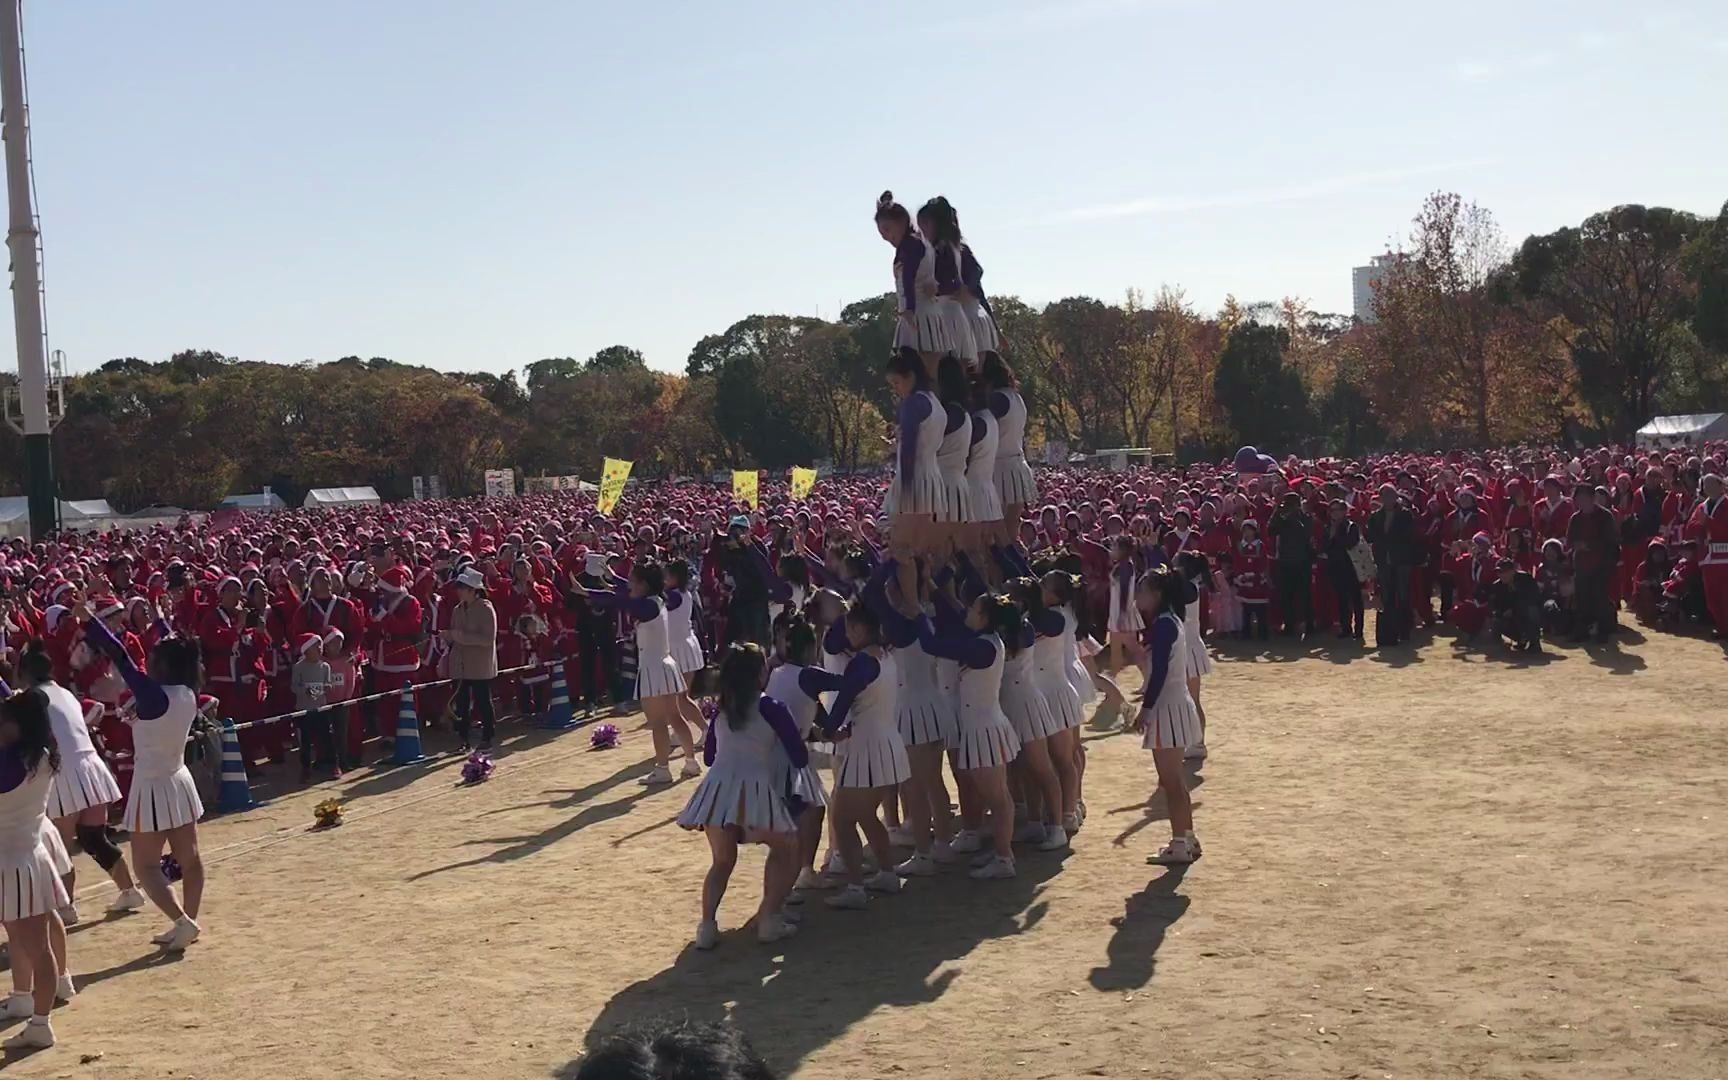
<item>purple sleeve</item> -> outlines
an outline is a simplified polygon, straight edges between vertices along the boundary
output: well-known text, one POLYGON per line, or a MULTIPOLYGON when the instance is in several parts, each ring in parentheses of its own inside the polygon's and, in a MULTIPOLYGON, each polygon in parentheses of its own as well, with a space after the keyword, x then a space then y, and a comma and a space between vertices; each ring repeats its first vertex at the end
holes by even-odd
POLYGON ((916 236, 908 233, 897 249, 897 260, 900 264, 904 311, 909 313, 915 311, 917 306, 916 283, 917 272, 925 253, 925 244, 916 236))
POLYGON ((989 408, 992 414, 999 420, 1005 418, 1011 409, 1011 402, 1006 392, 997 389, 989 395, 989 408))
POLYGON ((1149 634, 1149 652, 1151 664, 1149 676, 1142 689, 1141 700, 1142 707, 1155 702, 1168 675, 1178 632, 1177 624, 1171 619, 1158 618, 1149 634))
POLYGON ((913 481, 913 468, 916 460, 919 426, 931 415, 932 409, 929 396, 919 391, 908 395, 901 405, 899 411, 899 453, 902 486, 909 488, 913 481))
POLYGON ((681 590, 673 588, 666 590, 665 596, 665 605, 668 611, 681 609, 685 601, 685 595, 681 590))
POLYGON ((4 679, 0 679, 0 697, 10 697, 13 692, 9 684, 4 679))
POLYGON ((1132 598, 1132 585, 1134 577, 1134 568, 1131 560, 1122 560, 1113 569, 1113 576, 1117 585, 1123 589, 1125 596, 1132 598))
POLYGON ((784 605, 790 603, 792 596, 792 586, 790 582, 777 574, 769 573, 766 578, 767 589, 770 600, 784 605))
POLYGON ((852 657, 842 677, 833 710, 824 723, 825 731, 834 732, 843 727, 851 705, 858 695, 878 678, 881 671, 879 661, 867 653, 859 653, 852 657))
POLYGON ((937 295, 948 296, 958 294, 962 286, 962 282, 958 256, 953 248, 946 245, 935 250, 934 274, 937 286, 937 295))
POLYGON ((704 764, 710 768, 714 765, 717 752, 717 737, 715 728, 722 718, 716 716, 715 720, 709 723, 705 732, 702 749, 704 764))
POLYGON ((774 698, 763 696, 759 701, 759 710, 763 717, 774 730, 794 767, 799 770, 809 765, 808 750, 801 738, 797 724, 785 705, 774 698))
POLYGON ((12 747, 0 751, 0 792, 10 792, 19 787, 28 777, 28 772, 20 755, 12 747))
POLYGON ((975 415, 972 419, 972 423, 969 440, 971 445, 976 445, 982 442, 987 431, 985 424, 975 415))
POLYGON ((652 621, 659 616, 662 606, 654 597, 624 598, 620 608, 638 623, 652 621))
POLYGON ((838 691, 843 684, 842 676, 814 666, 801 668, 799 675, 799 689, 813 700, 818 699, 821 694, 838 691))
POLYGON ((1019 578, 1033 578, 1037 576, 1021 554, 1018 544, 1003 545, 991 544, 990 550, 998 565, 1010 579, 1019 578))
POLYGON ((982 268, 969 246, 962 245, 960 251, 960 273, 962 282, 986 313, 991 314, 989 303, 982 286, 982 268))
POLYGON ((1058 610, 1051 608, 1045 608, 1044 610, 1033 614, 1030 619, 1031 625, 1036 634, 1041 637, 1059 637, 1064 633, 1065 621, 1058 610))
POLYGON ((964 424, 969 420, 969 414, 962 405, 954 403, 949 403, 944 406, 947 417, 945 428, 945 434, 953 434, 964 424))
POLYGON ((142 720, 153 720, 167 713, 169 703, 161 684, 143 672, 139 672, 121 643, 99 619, 92 619, 85 624, 85 638, 88 645, 109 658, 133 694, 137 715, 142 720))
POLYGON ((919 621, 919 636, 921 647, 932 656, 956 661, 973 670, 982 670, 991 666, 996 658, 996 644, 987 637, 963 628, 938 636, 932 623, 927 617, 919 621))
POLYGON ((842 654, 850 649, 850 644, 846 636, 844 616, 831 623, 824 636, 822 645, 826 652, 836 655, 842 654))

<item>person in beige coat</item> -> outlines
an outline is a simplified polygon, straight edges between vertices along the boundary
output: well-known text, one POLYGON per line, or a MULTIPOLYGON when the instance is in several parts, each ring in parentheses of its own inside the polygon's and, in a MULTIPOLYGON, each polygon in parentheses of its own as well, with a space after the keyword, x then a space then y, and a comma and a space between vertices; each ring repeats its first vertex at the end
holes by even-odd
POLYGON ((498 673, 496 644, 497 615, 486 595, 484 578, 472 567, 467 567, 455 579, 458 603, 452 612, 447 638, 450 643, 448 658, 449 677, 455 681, 454 704, 457 731, 463 752, 469 749, 470 712, 478 711, 481 728, 480 750, 489 749, 496 731, 492 684, 498 673))

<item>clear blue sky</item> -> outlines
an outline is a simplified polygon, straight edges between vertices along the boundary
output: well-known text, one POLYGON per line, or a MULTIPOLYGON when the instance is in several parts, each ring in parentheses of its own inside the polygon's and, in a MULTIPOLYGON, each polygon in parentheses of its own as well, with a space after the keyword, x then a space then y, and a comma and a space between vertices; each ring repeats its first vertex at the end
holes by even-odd
POLYGON ((870 224, 875 194, 890 186, 907 202, 946 193, 986 267, 988 288, 1036 302, 1177 283, 1198 306, 1299 294, 1321 310, 1349 310, 1350 270, 1402 232, 1427 191, 1454 189, 1492 209, 1512 242, 1628 200, 1715 213, 1728 194, 1728 5, 1718 0, 1465 0, 1453 3, 1243 0, 1004 0, 1003 4, 693 2, 605 4, 583 0, 308 0, 270 4, 229 0, 26 0, 25 27, 53 342, 79 371, 124 354, 155 360, 185 346, 274 361, 380 355, 436 367, 503 370, 621 342, 642 349, 653 366, 680 371, 694 341, 752 312, 835 315, 840 304, 890 287, 890 253, 870 224))

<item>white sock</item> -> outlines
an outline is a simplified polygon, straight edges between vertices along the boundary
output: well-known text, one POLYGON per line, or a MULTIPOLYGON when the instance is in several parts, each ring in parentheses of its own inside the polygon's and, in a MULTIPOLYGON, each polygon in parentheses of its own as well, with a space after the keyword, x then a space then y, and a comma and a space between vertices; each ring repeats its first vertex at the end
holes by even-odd
POLYGON ((48 1015, 40 1014, 33 1014, 29 1021, 30 1025, 45 1026, 49 1024, 50 1020, 48 1015))

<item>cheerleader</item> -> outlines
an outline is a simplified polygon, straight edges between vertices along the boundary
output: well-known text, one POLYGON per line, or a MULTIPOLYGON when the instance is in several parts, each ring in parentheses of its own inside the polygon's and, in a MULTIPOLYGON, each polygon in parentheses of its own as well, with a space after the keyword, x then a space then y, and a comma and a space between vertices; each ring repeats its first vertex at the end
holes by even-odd
MULTIPOLYGON (((1059 727, 1037 683, 1035 672, 1036 631, 1023 618, 1012 634, 1004 635, 1005 654, 1000 703, 1021 744, 1021 750, 1010 770, 1011 779, 1025 806, 1016 806, 1019 823, 1014 832, 1014 842, 1037 844, 1041 850, 1056 850, 1066 846, 1067 838, 1061 824, 1064 805, 1061 786, 1052 764, 1047 740, 1059 727)), ((1005 594, 1025 613, 1028 588, 1035 583, 1018 579, 1007 584, 1005 594)))
POLYGON ((1201 697, 1201 678, 1212 673, 1213 665, 1201 632, 1200 599, 1210 586, 1212 575, 1205 556, 1196 551, 1187 551, 1176 557, 1175 567, 1184 587, 1182 614, 1183 627, 1182 672, 1200 721, 1200 738, 1186 749, 1185 756, 1187 760, 1201 761, 1208 755, 1205 741, 1206 719, 1201 697))
POLYGON ((813 698, 824 692, 835 692, 834 706, 821 727, 831 735, 844 730, 846 734, 837 742, 835 787, 829 796, 833 837, 842 859, 847 885, 825 903, 838 909, 860 909, 867 905, 869 892, 896 894, 904 884, 892 869, 890 837, 876 812, 883 799, 912 775, 895 720, 895 699, 898 683, 897 660, 884 646, 879 618, 866 604, 855 600, 848 608, 843 624, 849 658, 841 676, 806 668, 799 678, 804 693, 813 698), (866 878, 859 831, 868 842, 878 870, 866 878))
MULTIPOLYGON (((1082 709, 1097 700, 1099 693, 1103 693, 1105 706, 1119 714, 1128 707, 1128 699, 1114 679, 1100 671, 1092 658, 1098 655, 1098 642, 1080 619, 1085 600, 1079 575, 1051 569, 1042 579, 1045 606, 1057 609, 1061 614, 1064 628, 1062 649, 1069 682, 1079 696, 1082 709)), ((1081 751, 1080 758, 1085 761, 1085 746, 1075 739, 1081 751)))
MULTIPOLYGON (((799 682, 804 669, 817 665, 819 659, 817 631, 800 613, 793 613, 785 628, 782 661, 768 676, 767 695, 787 707, 796 724, 801 741, 807 744, 823 735, 815 724, 822 705, 817 698, 805 693, 799 682)), ((809 806, 798 816, 799 836, 796 889, 820 889, 825 884, 814 869, 817 850, 823 836, 827 802, 826 790, 820 779, 819 769, 832 765, 831 754, 812 748, 809 762, 791 781, 800 784, 809 806)))
POLYGON ((9 944, 15 990, 5 1009, 8 1017, 22 1013, 22 973, 29 973, 29 1022, 23 1030, 3 1043, 5 1051, 41 1049, 55 1044, 49 1017, 61 989, 63 963, 54 952, 55 911, 69 902, 45 837, 47 828, 46 810, 60 758, 54 739, 46 695, 37 688, 8 696, 0 705, 0 885, 0 916, 9 944))
POLYGON ((673 783, 670 767, 671 742, 675 736, 686 759, 680 775, 685 779, 700 775, 693 736, 679 706, 679 698, 687 699, 686 682, 672 651, 666 603, 664 569, 655 561, 636 562, 627 581, 618 579, 608 567, 607 578, 614 583, 614 591, 588 590, 589 599, 597 605, 621 611, 633 619, 637 661, 636 694, 650 729, 654 752, 654 768, 638 782, 647 786, 673 783))
POLYGON ((1141 576, 1136 589, 1135 601, 1150 624, 1147 633, 1146 678, 1141 697, 1141 707, 1135 727, 1143 736, 1143 746, 1152 752, 1160 789, 1164 792, 1172 834, 1171 842, 1147 859, 1152 864, 1170 866, 1191 863, 1202 855, 1193 827, 1192 804, 1186 781, 1183 756, 1186 748, 1201 740, 1199 717, 1182 674, 1184 642, 1183 603, 1184 583, 1179 574, 1162 567, 1141 576))
POLYGON ((999 443, 994 468, 994 483, 999 495, 1003 519, 1010 533, 1008 540, 1017 532, 1026 506, 1034 504, 1037 497, 1036 482, 1026 459, 1024 440, 1027 417, 1027 408, 1013 372, 995 351, 984 355, 980 372, 981 381, 988 391, 988 405, 999 426, 999 443))
POLYGON ((972 447, 972 427, 967 405, 971 392, 964 372, 958 360, 946 355, 939 363, 936 382, 937 394, 945 419, 942 437, 937 447, 936 458, 941 480, 941 497, 935 515, 938 527, 944 532, 944 541, 949 548, 969 542, 967 531, 975 516, 967 474, 967 465, 972 447))
POLYGON ((701 918, 695 942, 697 949, 710 950, 719 943, 717 911, 736 863, 739 843, 761 843, 769 848, 764 872, 763 893, 756 920, 758 939, 766 944, 791 936, 797 929, 780 913, 795 877, 798 828, 795 816, 801 796, 786 784, 791 776, 801 776, 810 761, 794 720, 784 704, 763 694, 767 674, 765 653, 755 643, 732 644, 719 670, 719 713, 707 730, 702 751, 709 770, 676 820, 683 829, 704 831, 709 841, 712 864, 704 880, 701 918))
POLYGON ((665 600, 671 649, 684 680, 685 690, 676 700, 680 718, 697 730, 703 729, 704 721, 692 693, 695 678, 706 666, 703 650, 695 628, 699 620, 696 593, 689 588, 691 571, 688 563, 681 559, 671 559, 663 566, 667 585, 665 600))
POLYGON ((970 318, 974 344, 980 356, 1000 351, 1003 343, 982 285, 982 268, 973 251, 966 242, 960 243, 960 273, 964 289, 959 300, 970 318))
POLYGON ((903 347, 889 360, 886 378, 891 390, 900 401, 895 474, 887 495, 887 512, 891 515, 893 549, 898 561, 901 596, 917 597, 918 558, 935 553, 940 542, 935 526, 938 510, 944 501, 944 488, 938 457, 948 419, 913 350, 903 347))
POLYGON ((960 248, 962 241, 956 213, 944 197, 938 196, 921 207, 917 217, 918 228, 931 244, 937 293, 936 308, 943 321, 948 347, 944 354, 956 357, 967 372, 977 368, 979 356, 972 332, 972 322, 962 301, 965 288, 962 278, 960 248))
POLYGON ((1060 804, 1047 809, 1047 842, 1052 850, 1063 846, 1055 837, 1069 838, 1079 827, 1078 729, 1083 721, 1081 697, 1073 684, 1067 655, 1073 639, 1072 623, 1062 610, 1050 603, 1052 597, 1041 582, 1027 577, 1010 585, 1010 594, 1027 609, 1028 621, 1036 636, 1032 648, 1033 682, 1045 701, 1053 726, 1046 737, 1048 755, 1060 793, 1060 804))
POLYGON ((1020 752, 1019 740, 1000 703, 1008 635, 1018 635, 1024 616, 1008 597, 985 594, 964 610, 947 590, 936 593, 937 617, 943 621, 940 634, 930 617, 920 618, 920 641, 925 653, 958 662, 958 728, 952 761, 961 784, 964 826, 950 846, 957 854, 979 851, 984 814, 992 817, 994 856, 969 874, 976 879, 1013 878, 1017 872, 1012 848, 1013 804, 1007 781, 1007 767, 1020 752))
POLYGON ((121 824, 130 834, 131 864, 146 894, 172 922, 171 927, 151 940, 171 952, 184 951, 202 932, 197 921, 205 883, 205 871, 198 845, 197 822, 204 812, 195 783, 184 762, 185 745, 198 710, 198 691, 203 675, 198 641, 179 637, 164 638, 151 650, 148 674, 137 669, 119 641, 99 620, 86 618, 85 641, 112 659, 132 693, 136 716, 134 724, 135 769, 121 824), (181 867, 183 902, 178 902, 159 865, 165 845, 181 867))
POLYGON ((1125 665, 1127 655, 1133 652, 1144 625, 1133 598, 1136 573, 1135 542, 1129 536, 1119 536, 1111 543, 1112 563, 1109 580, 1109 618, 1108 627, 1111 656, 1111 670, 1118 670, 1125 665))
POLYGON ((1001 532, 1003 515, 1000 494, 995 483, 995 464, 999 446, 999 424, 975 386, 972 403, 973 408, 969 451, 965 470, 970 492, 973 524, 965 547, 988 569, 990 564, 983 556, 989 545, 1001 532))
MULTIPOLYGON (((19 674, 22 687, 40 689, 47 701, 50 723, 62 761, 50 787, 47 815, 62 845, 75 837, 83 851, 111 876, 120 893, 108 909, 109 914, 129 913, 143 907, 147 899, 135 885, 123 854, 114 843, 108 827, 108 806, 121 800, 119 788, 92 740, 88 713, 73 694, 53 681, 51 661, 38 643, 32 643, 19 660, 19 674)), ((70 902, 58 912, 62 922, 69 926, 79 922, 75 906, 70 902)), ((64 882, 70 896, 77 884, 69 863, 64 882)), ((98 722, 103 714, 98 702, 93 711, 98 722)))
POLYGON ((939 358, 957 349, 959 343, 952 339, 937 298, 935 256, 931 245, 915 230, 909 212, 895 200, 892 191, 884 191, 877 201, 875 219, 879 235, 895 249, 893 272, 898 314, 893 344, 895 349, 910 348, 920 356, 927 378, 934 378, 939 358))

